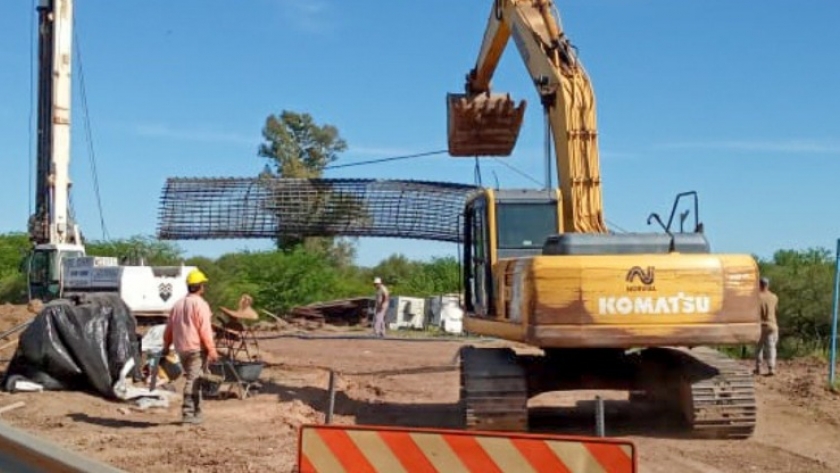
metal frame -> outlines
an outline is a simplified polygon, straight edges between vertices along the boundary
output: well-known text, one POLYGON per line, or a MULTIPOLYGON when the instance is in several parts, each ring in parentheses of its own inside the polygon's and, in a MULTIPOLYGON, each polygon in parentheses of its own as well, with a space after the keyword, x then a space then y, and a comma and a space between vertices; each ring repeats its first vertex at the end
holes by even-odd
POLYGON ((166 240, 273 238, 284 236, 311 237, 319 236, 388 237, 460 242, 459 218, 466 202, 472 195, 482 192, 480 187, 462 184, 405 180, 345 179, 299 179, 261 176, 256 178, 169 178, 164 186, 160 200, 158 238, 166 240))

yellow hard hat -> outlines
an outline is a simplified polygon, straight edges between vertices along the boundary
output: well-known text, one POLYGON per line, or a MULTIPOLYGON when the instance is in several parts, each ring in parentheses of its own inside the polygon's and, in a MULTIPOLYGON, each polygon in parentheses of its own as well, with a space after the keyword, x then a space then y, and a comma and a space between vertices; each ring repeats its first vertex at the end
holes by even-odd
POLYGON ((203 283, 208 282, 208 279, 203 272, 198 269, 194 269, 188 274, 187 279, 187 285, 195 285, 203 283))

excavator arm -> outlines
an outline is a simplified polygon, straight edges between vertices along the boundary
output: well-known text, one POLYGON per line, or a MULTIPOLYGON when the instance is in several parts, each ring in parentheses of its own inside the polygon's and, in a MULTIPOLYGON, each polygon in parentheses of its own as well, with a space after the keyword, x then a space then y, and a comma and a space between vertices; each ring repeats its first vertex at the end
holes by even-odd
POLYGON ((491 80, 507 44, 512 37, 536 88, 547 116, 554 144, 557 173, 563 199, 563 231, 578 233, 607 233, 607 228, 604 220, 596 125, 595 98, 590 80, 563 31, 551 0, 494 0, 493 6, 475 67, 467 75, 464 95, 449 94, 449 138, 450 154, 454 156, 509 156, 518 135, 525 106, 523 101, 517 107, 508 95, 491 93, 491 80))

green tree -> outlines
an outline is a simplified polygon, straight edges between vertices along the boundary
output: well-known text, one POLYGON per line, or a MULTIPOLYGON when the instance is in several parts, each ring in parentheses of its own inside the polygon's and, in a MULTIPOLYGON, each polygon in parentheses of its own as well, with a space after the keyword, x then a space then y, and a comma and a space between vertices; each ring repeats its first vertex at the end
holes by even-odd
POLYGON ((338 159, 339 154, 347 149, 347 145, 336 127, 328 124, 318 126, 310 114, 283 110, 280 115, 270 115, 266 120, 262 133, 266 142, 259 146, 259 155, 270 160, 276 175, 289 178, 320 178, 326 166, 338 159))
POLYGON ((434 258, 429 262, 420 264, 420 270, 412 273, 404 284, 405 290, 413 294, 420 296, 429 296, 439 294, 453 293, 460 292, 462 285, 460 267, 456 258, 453 257, 434 258))
POLYGON ((354 239, 346 238, 322 238, 308 238, 304 239, 303 246, 307 250, 325 255, 328 260, 338 268, 349 268, 354 262, 357 252, 356 244, 354 239))
POLYGON ((373 268, 373 272, 376 277, 382 278, 383 282, 390 287, 392 291, 397 290, 408 281, 414 273, 420 271, 420 266, 416 261, 412 261, 402 254, 393 254, 382 261, 373 268))
MULTIPOLYGON (((353 221, 362 218, 361 211, 362 207, 354 196, 341 195, 324 182, 317 186, 299 182, 294 191, 280 190, 271 194, 277 196, 277 201, 269 203, 278 214, 280 224, 277 247, 281 249, 292 249, 305 244, 307 249, 314 251, 322 251, 338 264, 347 266, 355 255, 355 244, 346 240, 335 242, 328 227, 320 230, 319 226, 329 227, 332 223, 353 221), (313 233, 324 233, 317 236, 309 236, 313 233)), ((262 133, 265 141, 260 145, 258 155, 269 160, 268 168, 260 176, 264 178, 309 179, 321 178, 326 167, 339 158, 339 154, 347 149, 347 144, 335 126, 328 124, 318 125, 310 114, 284 110, 280 114, 267 117, 262 133)), ((273 180, 264 180, 263 184, 275 191, 273 180)))
POLYGON ((129 238, 104 241, 94 241, 86 242, 86 254, 94 256, 109 256, 116 257, 125 262, 136 264, 142 261, 149 265, 179 265, 183 259, 182 250, 172 242, 161 241, 151 237, 138 235, 129 238))
POLYGON ((401 254, 394 254, 385 259, 371 270, 374 275, 382 278, 384 283, 391 288, 393 292, 397 292, 412 296, 422 297, 460 291, 461 286, 460 279, 460 267, 455 257, 434 258, 428 262, 411 260, 401 254))
POLYGON ((834 278, 834 261, 830 251, 823 248, 811 248, 802 250, 778 250, 771 259, 758 261, 763 275, 771 278, 771 290, 779 296, 778 319, 780 334, 780 355, 785 356, 801 355, 816 352, 824 352, 828 346, 831 330, 831 316, 834 278))
POLYGON ((28 236, 24 233, 6 233, 0 235, 0 278, 13 274, 20 273, 20 266, 28 251, 31 247, 28 236))
POLYGON ((26 281, 25 275, 21 271, 21 265, 28 251, 31 247, 27 233, 10 233, 0 234, 0 303, 20 303, 25 302, 27 296, 26 281))

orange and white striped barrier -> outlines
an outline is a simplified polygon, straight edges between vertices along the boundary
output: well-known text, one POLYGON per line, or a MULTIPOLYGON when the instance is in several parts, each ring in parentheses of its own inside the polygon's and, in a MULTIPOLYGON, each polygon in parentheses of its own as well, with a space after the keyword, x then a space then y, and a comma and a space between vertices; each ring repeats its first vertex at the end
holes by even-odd
POLYGON ((307 425, 301 428, 299 446, 298 473, 433 473, 437 472, 528 473, 556 472, 569 473, 634 473, 638 470, 635 448, 633 442, 614 439, 567 436, 449 430, 417 429, 363 426, 307 425))

